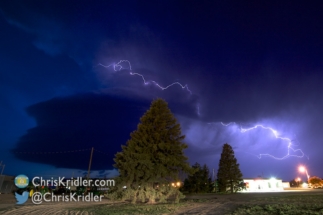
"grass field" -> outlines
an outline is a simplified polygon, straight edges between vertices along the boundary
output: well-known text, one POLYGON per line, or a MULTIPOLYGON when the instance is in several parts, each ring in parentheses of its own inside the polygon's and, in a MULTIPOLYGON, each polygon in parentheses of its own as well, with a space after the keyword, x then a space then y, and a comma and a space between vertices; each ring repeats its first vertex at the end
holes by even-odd
POLYGON ((85 208, 81 209, 93 214, 110 214, 114 215, 129 214, 206 214, 204 215, 215 214, 241 215, 245 214, 256 215, 269 215, 273 214, 290 215, 313 215, 323 215, 323 192, 283 192, 281 193, 249 193, 228 195, 228 194, 219 195, 215 194, 208 194, 190 195, 179 204, 166 204, 148 205, 142 204, 132 205, 128 204, 118 205, 103 205, 93 208, 85 208))
POLYGON ((231 213, 229 214, 237 215, 241 214, 260 215, 280 214, 289 215, 323 215, 323 194, 295 195, 290 195, 271 197, 265 197, 261 199, 254 199, 247 203, 242 204, 231 213))
MULTIPOLYGON (((260 193, 222 194, 207 194, 187 195, 185 199, 178 204, 171 204, 173 203, 150 205, 140 203, 133 205, 127 202, 112 202, 106 199, 99 204, 60 203, 48 203, 40 205, 29 204, 21 206, 14 206, 2 207, 0 213, 3 214, 36 214, 50 212, 45 214, 95 214, 124 215, 129 214, 133 215, 150 214, 154 215, 163 214, 177 215, 192 214, 208 215, 215 214, 239 215, 246 214, 256 215, 269 214, 282 214, 286 215, 311 214, 323 215, 323 190, 311 190, 313 191, 294 192, 260 193)), ((0 205, 1 207, 1 198, 0 205)))

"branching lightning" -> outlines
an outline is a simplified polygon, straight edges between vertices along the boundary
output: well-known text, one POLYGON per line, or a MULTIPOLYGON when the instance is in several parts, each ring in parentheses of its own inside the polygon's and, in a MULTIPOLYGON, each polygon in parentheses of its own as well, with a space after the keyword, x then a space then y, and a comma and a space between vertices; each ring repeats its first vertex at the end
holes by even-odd
MULTIPOLYGON (((270 127, 259 124, 256 125, 248 128, 243 128, 241 125, 239 129, 240 133, 244 133, 249 132, 256 129, 262 129, 270 131, 274 136, 277 139, 279 139, 287 143, 287 153, 285 156, 281 157, 277 157, 271 154, 265 153, 267 154, 259 154, 255 156, 259 158, 260 159, 263 157, 269 157, 278 160, 283 160, 289 157, 295 157, 302 158, 306 156, 302 150, 294 147, 296 146, 290 138, 281 136, 278 131, 270 127)), ((130 70, 129 74, 132 75, 140 76, 142 78, 144 85, 153 84, 157 87, 162 90, 165 90, 175 85, 179 85, 182 89, 186 89, 192 96, 192 91, 189 89, 187 85, 184 85, 178 82, 174 82, 164 87, 155 81, 153 80, 146 80, 144 76, 144 75, 141 74, 136 72, 133 72, 132 67, 130 61, 126 60, 121 60, 117 63, 113 63, 108 65, 104 65, 100 63, 98 65, 103 67, 106 68, 111 68, 116 72, 123 70, 130 70)), ((225 124, 221 121, 221 125, 226 127, 230 126, 234 124, 237 125, 235 122, 232 122, 225 124)), ((197 115, 200 116, 200 106, 201 105, 197 104, 196 109, 197 115)), ((214 124, 212 123, 207 123, 210 124, 214 124)))
MULTIPOLYGON (((298 149, 294 148, 294 144, 291 142, 293 142, 290 138, 281 136, 277 130, 273 129, 273 128, 258 124, 252 127, 246 128, 242 128, 244 127, 240 126, 240 131, 241 133, 245 133, 251 131, 255 129, 261 129, 268 130, 273 134, 276 139, 279 139, 286 142, 287 144, 287 153, 285 156, 281 157, 277 157, 270 154, 263 154, 255 155, 260 159, 265 156, 270 157, 277 160, 283 160, 289 157, 295 157, 302 158, 305 156, 304 152, 300 149, 298 149), (298 154, 298 155, 296 154, 297 152, 298 154), (292 155, 291 153, 292 151, 292 155)), ((227 124, 225 124, 222 122, 221 121, 221 125, 226 126, 226 127, 236 123, 235 122, 231 122, 227 124)))
POLYGON ((112 67, 114 71, 119 71, 125 69, 129 69, 130 71, 130 75, 136 75, 141 77, 143 81, 144 84, 147 85, 152 83, 153 84, 162 90, 165 90, 175 85, 179 85, 182 89, 186 89, 192 96, 192 93, 187 84, 186 85, 180 84, 182 83, 176 82, 172 83, 165 87, 161 86, 160 84, 153 80, 149 80, 147 81, 143 75, 132 71, 131 63, 127 60, 121 60, 117 63, 115 63, 108 65, 104 65, 100 63, 98 65, 102 66, 106 68, 112 67), (121 65, 124 63, 128 64, 128 68, 127 66, 126 68, 121 65))

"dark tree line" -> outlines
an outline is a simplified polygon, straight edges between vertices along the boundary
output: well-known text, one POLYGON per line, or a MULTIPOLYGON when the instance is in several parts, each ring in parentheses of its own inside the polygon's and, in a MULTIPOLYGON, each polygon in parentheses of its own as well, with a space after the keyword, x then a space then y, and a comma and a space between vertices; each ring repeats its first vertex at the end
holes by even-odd
MULTIPOLYGON (((181 132, 181 127, 168 107, 168 104, 163 99, 158 99, 153 101, 149 109, 141 118, 136 130, 130 134, 131 138, 122 147, 122 151, 115 154, 115 167, 119 170, 119 175, 116 179, 117 186, 110 190, 109 198, 130 199, 134 204, 139 200, 143 202, 148 201, 148 203, 165 202, 170 196, 177 202, 184 197, 177 186, 172 186, 178 183, 180 174, 187 174, 188 176, 182 189, 192 192, 198 193, 203 192, 209 192, 213 190, 216 183, 211 181, 209 169, 206 165, 202 166, 197 163, 191 167, 188 162, 188 158, 184 154, 184 150, 188 147, 184 140, 185 136, 181 132)), ((237 191, 238 185, 242 180, 242 175, 230 144, 224 144, 219 166, 219 170, 217 175, 220 189, 223 193, 229 188, 231 192, 237 191)))
POLYGON ((194 174, 190 175, 184 182, 184 186, 182 190, 188 192, 193 193, 216 192, 229 192, 233 193, 243 189, 245 185, 244 185, 241 172, 237 160, 234 155, 234 151, 230 145, 226 143, 223 145, 223 149, 222 151, 217 174, 217 180, 212 179, 208 168, 205 164, 202 168, 198 162, 191 167, 195 170, 194 174))
POLYGON ((184 181, 184 185, 182 189, 184 191, 191 193, 204 193, 211 192, 213 188, 212 180, 211 179, 209 169, 206 165, 201 166, 199 163, 195 163, 192 167, 194 169, 194 173, 188 176, 184 181))

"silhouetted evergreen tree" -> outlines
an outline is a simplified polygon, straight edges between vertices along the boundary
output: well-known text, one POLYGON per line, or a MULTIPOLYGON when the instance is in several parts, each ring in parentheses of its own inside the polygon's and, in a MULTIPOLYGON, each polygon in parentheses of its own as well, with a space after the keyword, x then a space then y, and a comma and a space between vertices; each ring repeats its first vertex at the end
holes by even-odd
POLYGON ((226 192, 228 187, 229 189, 230 187, 230 192, 232 193, 237 191, 241 189, 243 183, 242 174, 239 168, 239 164, 237 163, 237 159, 235 158, 233 149, 228 143, 224 144, 219 163, 219 167, 217 175, 219 186, 221 192, 226 192))
POLYGON ((205 164, 202 168, 199 163, 195 163, 192 167, 193 168, 195 172, 193 174, 189 175, 187 179, 185 179, 184 184, 184 188, 182 189, 191 193, 194 192, 194 193, 209 192, 210 190, 211 179, 209 177, 209 170, 207 166, 205 164))
POLYGON ((211 181, 209 169, 205 163, 202 168, 202 182, 203 184, 201 188, 202 192, 210 192, 211 190, 211 181))
POLYGON ((141 118, 136 130, 130 134, 131 139, 127 141, 127 144, 122 146, 122 152, 117 153, 114 160, 116 162, 115 167, 118 168, 120 174, 119 181, 128 188, 122 192, 125 198, 131 198, 134 204, 138 198, 144 202, 147 198, 150 203, 155 203, 156 198, 164 201, 171 195, 176 196, 177 202, 182 195, 177 188, 168 185, 177 181, 179 171, 191 173, 191 168, 187 162, 187 158, 183 151, 187 146, 183 141, 185 136, 181 134, 181 129, 180 125, 169 109, 167 104, 163 99, 158 99, 153 101, 149 109, 141 118))

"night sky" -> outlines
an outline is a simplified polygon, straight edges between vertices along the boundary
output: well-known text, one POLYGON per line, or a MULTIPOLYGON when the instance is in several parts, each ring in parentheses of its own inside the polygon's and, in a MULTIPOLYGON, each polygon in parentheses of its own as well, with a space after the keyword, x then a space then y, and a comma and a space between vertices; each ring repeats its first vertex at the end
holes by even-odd
POLYGON ((276 177, 289 181, 297 177, 306 178, 306 174, 298 172, 298 165, 306 165, 309 175, 323 177, 323 125, 323 3, 314 3, 291 1, 187 1, 119 1, 22 1, 2 0, 0 4, 0 143, 0 159, 5 165, 4 174, 9 175, 25 174, 31 176, 83 176, 88 167, 91 148, 94 147, 92 167, 92 176, 111 177, 118 173, 113 167, 114 155, 129 138, 153 99, 164 98, 182 126, 182 133, 186 135, 185 141, 189 146, 185 152, 191 164, 198 163, 207 165, 216 172, 223 144, 228 143, 233 147, 244 178, 265 177, 276 177), (247 130, 257 125, 265 126, 247 130))

